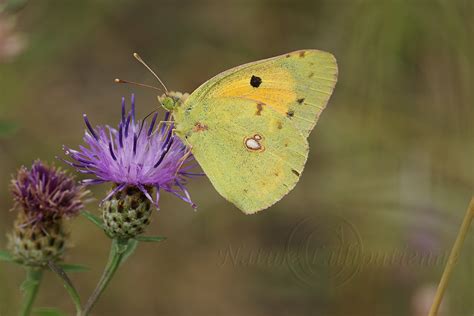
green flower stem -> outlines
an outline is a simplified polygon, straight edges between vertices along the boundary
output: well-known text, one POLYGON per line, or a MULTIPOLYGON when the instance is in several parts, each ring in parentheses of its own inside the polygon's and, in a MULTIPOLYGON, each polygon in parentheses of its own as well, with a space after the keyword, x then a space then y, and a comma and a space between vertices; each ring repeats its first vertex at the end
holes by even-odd
POLYGON ((109 257, 108 262, 103 272, 103 274, 93 293, 90 297, 83 311, 83 316, 88 315, 99 298, 109 283, 123 260, 124 255, 127 253, 128 247, 128 240, 113 239, 112 243, 109 257))
POLYGON ((448 261, 444 270, 439 284, 437 290, 434 300, 428 315, 431 316, 438 316, 438 311, 441 305, 443 297, 448 285, 449 280, 460 255, 462 247, 470 227, 471 223, 474 218, 474 196, 470 203, 458 234, 450 254, 448 261))
POLYGON ((29 316, 31 312, 35 299, 37 295, 42 278, 43 273, 43 269, 39 268, 27 267, 27 276, 25 282, 23 286, 24 294, 24 298, 22 303, 20 315, 23 316, 29 316))
POLYGON ((80 297, 72 282, 71 281, 68 276, 63 269, 54 262, 50 261, 48 265, 52 271, 60 277, 63 282, 63 284, 68 293, 70 297, 73 301, 75 305, 76 310, 76 314, 77 316, 81 316, 82 314, 82 307, 80 297))

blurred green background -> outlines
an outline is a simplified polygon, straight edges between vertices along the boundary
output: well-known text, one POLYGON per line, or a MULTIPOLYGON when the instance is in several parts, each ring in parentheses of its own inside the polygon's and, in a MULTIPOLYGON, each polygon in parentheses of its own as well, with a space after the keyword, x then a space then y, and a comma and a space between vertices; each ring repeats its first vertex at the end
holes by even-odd
MULTIPOLYGON (((133 257, 120 270, 94 311, 94 315, 414 315, 425 315, 474 187, 474 88, 474 3, 469 0, 409 0, 205 1, 23 1, 0 2, 0 202, 0 248, 4 248, 15 214, 9 211, 12 204, 7 188, 11 176, 22 164, 29 165, 37 157, 50 162, 62 155, 61 144, 79 145, 84 129, 81 115, 86 112, 95 124, 115 124, 119 117, 120 97, 136 92, 138 111, 142 117, 157 107, 153 90, 113 84, 114 77, 154 84, 152 76, 130 56, 132 52, 139 52, 171 89, 189 92, 218 72, 243 63, 304 48, 315 48, 332 52, 338 59, 340 74, 335 93, 310 138, 311 152, 304 174, 293 192, 269 210, 247 217, 219 196, 205 177, 191 182, 188 188, 199 208, 195 213, 185 202, 165 194, 148 233, 169 237, 162 244, 141 244, 133 257), (331 256, 340 253, 349 260, 330 260, 331 256)), ((71 275, 84 300, 94 288, 107 258, 109 241, 102 232, 81 217, 69 222, 73 246, 67 254, 66 262, 86 264, 91 271, 71 275)), ((474 311, 474 232, 472 228, 449 288, 443 315, 471 315, 474 311)), ((0 315, 16 315, 21 296, 18 288, 25 274, 20 267, 0 262, 0 315)), ((58 279, 49 272, 42 287, 36 306, 56 306, 72 315, 73 306, 58 279)), ((107 187, 93 187, 94 196, 100 201, 107 187)), ((87 208, 97 212, 97 200, 87 208)))

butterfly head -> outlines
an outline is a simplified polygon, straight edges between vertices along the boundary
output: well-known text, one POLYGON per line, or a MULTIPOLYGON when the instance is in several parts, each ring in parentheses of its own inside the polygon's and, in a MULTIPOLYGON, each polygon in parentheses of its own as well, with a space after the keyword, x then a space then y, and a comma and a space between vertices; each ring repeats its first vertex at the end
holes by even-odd
POLYGON ((162 107, 167 111, 173 112, 176 108, 180 107, 185 101, 189 95, 188 93, 184 93, 171 91, 159 96, 158 95, 158 100, 162 107))

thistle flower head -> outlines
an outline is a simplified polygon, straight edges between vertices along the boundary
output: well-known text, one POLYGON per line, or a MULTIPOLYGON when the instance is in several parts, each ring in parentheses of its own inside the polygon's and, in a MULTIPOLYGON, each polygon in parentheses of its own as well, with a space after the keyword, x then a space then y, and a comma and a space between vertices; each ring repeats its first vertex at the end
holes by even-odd
POLYGON ((16 177, 11 180, 11 191, 15 204, 15 208, 18 212, 13 229, 8 235, 8 246, 15 260, 23 264, 33 266, 44 266, 50 260, 56 261, 60 260, 66 246, 68 235, 63 224, 63 219, 77 215, 83 207, 83 199, 87 192, 82 185, 77 185, 73 178, 60 169, 53 166, 48 166, 37 159, 29 170, 25 167, 20 168, 16 177))
POLYGON ((34 224, 66 217, 71 217, 77 215, 84 205, 82 200, 87 193, 82 185, 77 185, 73 178, 59 168, 53 166, 49 166, 38 160, 36 160, 29 171, 26 167, 21 167, 18 172, 16 177, 11 180, 11 191, 15 204, 15 208, 19 209, 23 212, 28 223, 34 224))
POLYGON ((196 175, 188 171, 195 166, 193 157, 188 151, 186 147, 172 132, 173 124, 168 121, 170 117, 169 113, 166 114, 163 122, 157 122, 158 114, 153 115, 150 122, 146 118, 142 120, 136 120, 134 95, 132 95, 131 104, 131 110, 127 112, 124 98, 122 98, 121 119, 116 129, 110 126, 98 126, 94 128, 85 114, 84 119, 86 128, 84 139, 86 146, 80 146, 78 151, 64 147, 66 155, 70 156, 70 161, 65 161, 80 172, 92 176, 83 182, 87 184, 97 184, 107 182, 116 184, 104 200, 107 201, 118 193, 129 187, 134 187, 140 190, 146 198, 158 206, 160 190, 170 192, 195 207, 185 186, 188 177, 196 175), (152 197, 150 188, 156 188, 156 197, 152 197))

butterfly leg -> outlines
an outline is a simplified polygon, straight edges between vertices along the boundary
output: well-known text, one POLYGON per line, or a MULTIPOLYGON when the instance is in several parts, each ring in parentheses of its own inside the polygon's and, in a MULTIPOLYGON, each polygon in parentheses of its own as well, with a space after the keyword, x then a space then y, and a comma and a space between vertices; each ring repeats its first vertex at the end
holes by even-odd
MULTIPOLYGON (((183 156, 179 159, 179 164, 177 169, 176 170, 175 177, 179 171, 184 163, 185 163, 187 159, 188 159, 192 152, 192 148, 193 148, 191 144, 190 145, 186 139, 185 140, 186 145, 185 143, 187 150, 183 156)), ((173 129, 172 131, 174 134, 175 129, 173 129)))
MULTIPOLYGON (((173 123, 174 121, 165 120, 158 122, 158 123, 154 131, 151 135, 154 135, 155 133, 159 133, 164 126, 162 125, 167 124, 165 125, 170 126, 170 123, 173 123)), ((168 129, 164 135, 166 135, 168 133, 169 127, 167 127, 168 129)))

